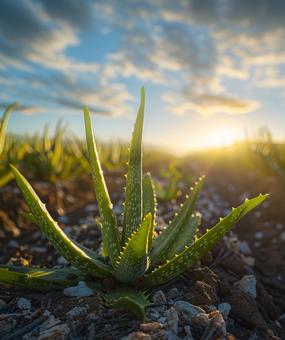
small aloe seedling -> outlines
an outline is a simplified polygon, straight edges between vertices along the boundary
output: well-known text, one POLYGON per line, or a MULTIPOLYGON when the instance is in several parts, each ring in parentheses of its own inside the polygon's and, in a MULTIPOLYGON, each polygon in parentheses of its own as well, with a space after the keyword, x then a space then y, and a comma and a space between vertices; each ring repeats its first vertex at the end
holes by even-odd
POLYGON ((117 288, 108 293, 103 291, 103 295, 107 304, 115 307, 132 309, 142 319, 144 315, 144 307, 149 305, 145 294, 134 289, 134 287, 144 290, 155 285, 163 284, 179 275, 195 263, 203 256, 244 216, 264 200, 267 195, 262 195, 246 201, 236 208, 198 239, 195 235, 201 221, 201 215, 194 212, 194 207, 204 181, 204 176, 198 180, 178 212, 165 230, 155 237, 156 198, 150 174, 142 175, 142 139, 145 99, 144 89, 141 91, 141 101, 132 136, 129 153, 128 168, 126 180, 126 194, 124 206, 122 232, 119 232, 116 217, 112 209, 112 205, 99 160, 93 135, 90 115, 88 109, 84 107, 84 114, 87 144, 92 176, 100 214, 100 219, 103 244, 102 256, 72 240, 67 236, 53 219, 30 185, 17 169, 12 166, 12 170, 18 185, 24 196, 31 211, 30 219, 36 222, 39 227, 59 253, 69 261, 74 268, 62 269, 23 268, 6 266, 0 266, 0 282, 43 290, 55 289, 73 284, 83 279, 92 287, 96 282, 100 283, 102 278, 111 277, 118 283, 117 288))

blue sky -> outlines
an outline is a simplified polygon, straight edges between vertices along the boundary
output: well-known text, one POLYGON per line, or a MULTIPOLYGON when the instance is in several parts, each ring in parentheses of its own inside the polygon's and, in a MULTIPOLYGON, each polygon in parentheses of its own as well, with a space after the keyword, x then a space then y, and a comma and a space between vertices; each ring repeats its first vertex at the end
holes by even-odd
POLYGON ((277 140, 285 138, 285 2, 281 0, 185 0, 131 1, 24 0, 1 0, 0 5, 0 104, 3 108, 10 103, 18 100, 21 104, 20 109, 12 115, 8 131, 18 133, 33 133, 42 131, 47 122, 53 127, 61 116, 69 125, 70 130, 83 137, 82 105, 88 105, 94 114, 93 121, 96 134, 101 140, 120 139, 128 140, 139 101, 140 86, 145 85, 147 99, 144 138, 146 144, 163 146, 173 150, 186 151, 230 142, 243 136, 245 131, 254 134, 261 126, 268 126, 277 140))

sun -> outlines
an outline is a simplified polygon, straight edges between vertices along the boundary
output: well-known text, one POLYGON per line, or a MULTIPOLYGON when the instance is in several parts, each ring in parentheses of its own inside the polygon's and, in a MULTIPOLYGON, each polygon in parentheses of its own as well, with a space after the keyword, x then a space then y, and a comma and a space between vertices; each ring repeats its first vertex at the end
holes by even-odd
POLYGON ((239 140, 241 136, 239 132, 233 128, 228 126, 223 126, 225 127, 219 127, 213 131, 209 132, 206 139, 205 143, 206 143, 208 147, 222 147, 230 145, 234 143, 239 140))

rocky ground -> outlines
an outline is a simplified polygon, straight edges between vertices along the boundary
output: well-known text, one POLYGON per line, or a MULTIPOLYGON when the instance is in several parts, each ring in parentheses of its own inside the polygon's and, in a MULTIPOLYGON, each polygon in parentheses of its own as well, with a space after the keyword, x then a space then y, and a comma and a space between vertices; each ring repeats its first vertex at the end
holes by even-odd
MULTIPOLYGON (((245 197, 261 192, 273 191, 271 199, 242 221, 237 228, 209 253, 196 267, 192 268, 176 279, 163 286, 154 288, 150 293, 152 304, 146 311, 147 319, 145 323, 140 323, 129 313, 106 308, 95 291, 90 290, 84 283, 73 289, 73 293, 67 290, 45 294, 27 290, 3 287, 0 288, 0 339, 181 339, 285 339, 285 212, 281 211, 282 194, 277 183, 271 178, 265 179, 249 173, 241 178, 233 173, 220 175, 219 169, 206 170, 209 178, 196 208, 203 213, 203 228, 213 225, 217 218, 227 213, 232 205, 238 205, 245 197)), ((27 208, 15 184, 12 184, 0 192, 0 263, 9 263, 25 265, 36 265, 65 267, 68 263, 49 244, 37 228, 23 218, 21 212, 27 208)), ((98 216, 98 210, 94 200, 91 182, 88 176, 83 176, 75 180, 70 180, 51 186, 41 183, 34 183, 36 190, 47 204, 53 216, 57 217, 65 232, 88 247, 100 248, 101 238, 94 217, 98 216)), ((120 219, 122 209, 122 174, 106 176, 116 213, 120 219)), ((159 201, 157 232, 161 229, 177 209, 186 189, 182 182, 181 194, 176 201, 165 203, 159 201)), ((202 163, 198 168, 199 173, 204 170, 202 163)))

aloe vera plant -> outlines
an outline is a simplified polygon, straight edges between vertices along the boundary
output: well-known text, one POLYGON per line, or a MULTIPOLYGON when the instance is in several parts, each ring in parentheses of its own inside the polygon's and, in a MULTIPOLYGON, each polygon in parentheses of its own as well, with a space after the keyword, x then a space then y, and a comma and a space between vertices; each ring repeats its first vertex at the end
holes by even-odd
POLYGON ((154 233, 156 213, 156 199, 154 187, 150 174, 142 175, 142 136, 144 116, 145 94, 142 88, 141 101, 130 146, 122 231, 120 233, 100 164, 92 129, 91 119, 88 109, 84 107, 84 115, 87 145, 92 176, 99 209, 103 246, 102 254, 93 251, 72 240, 67 236, 53 219, 28 182, 15 167, 11 167, 17 183, 25 198, 30 209, 30 219, 36 223, 59 253, 69 261, 74 268, 62 269, 25 268, 13 267, 5 265, 0 266, 0 279, 1 283, 43 290, 56 289, 71 285, 84 279, 91 288, 97 283, 96 288, 100 290, 107 305, 120 308, 127 308, 135 312, 141 320, 144 316, 144 309, 149 303, 145 292, 150 287, 164 283, 179 275, 195 263, 223 238, 226 233, 245 215, 266 199, 267 195, 260 195, 241 204, 199 238, 195 236, 197 229, 201 222, 201 215, 194 212, 195 203, 204 184, 204 177, 200 178, 191 190, 184 203, 166 229, 158 235, 154 233), (111 276, 117 284, 111 292, 105 291, 101 279, 111 276))

